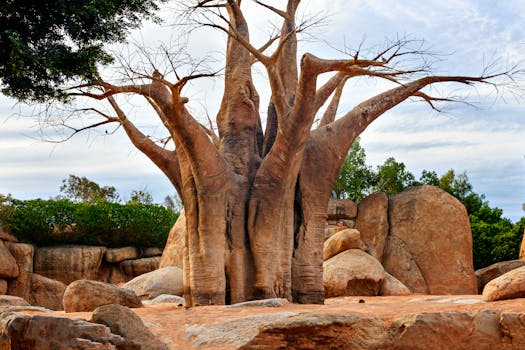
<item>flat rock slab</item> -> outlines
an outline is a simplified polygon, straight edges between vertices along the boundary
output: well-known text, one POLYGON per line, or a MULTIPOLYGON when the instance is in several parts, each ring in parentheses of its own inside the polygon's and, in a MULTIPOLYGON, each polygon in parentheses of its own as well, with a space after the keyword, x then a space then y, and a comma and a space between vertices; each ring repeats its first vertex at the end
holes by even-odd
MULTIPOLYGON (((344 297, 327 299, 324 305, 284 304, 280 307, 258 307, 229 308, 222 306, 205 306, 186 309, 175 304, 159 304, 133 310, 143 321, 147 328, 172 350, 203 349, 208 350, 293 348, 298 349, 329 349, 338 348, 345 349, 342 338, 355 349, 397 350, 406 349, 491 349, 516 350, 525 348, 525 308, 521 299, 490 302, 483 302, 480 295, 441 296, 411 295, 390 297, 344 297), (447 335, 451 333, 469 335, 460 341, 447 335), (421 339, 418 334, 422 337, 432 337, 432 342, 413 342, 421 339), (353 337, 342 336, 343 332, 353 337), (403 326, 408 331, 402 332, 403 326)), ((91 313, 70 313, 66 317, 91 319, 91 313)), ((65 315, 62 311, 55 315, 65 315)))

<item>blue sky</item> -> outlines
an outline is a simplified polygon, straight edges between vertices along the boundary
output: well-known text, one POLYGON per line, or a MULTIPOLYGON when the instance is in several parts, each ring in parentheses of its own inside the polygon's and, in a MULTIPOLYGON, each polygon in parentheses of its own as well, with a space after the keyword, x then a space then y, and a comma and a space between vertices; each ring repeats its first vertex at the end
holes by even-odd
MULTIPOLYGON (((434 170, 441 174, 451 168, 459 172, 466 171, 476 192, 485 194, 491 205, 502 208, 505 215, 515 221, 525 214, 521 207, 525 200, 525 98, 502 88, 497 93, 489 87, 467 88, 455 85, 448 85, 431 90, 435 94, 464 96, 472 104, 443 104, 444 113, 437 113, 424 104, 408 102, 388 112, 368 128, 362 135, 362 145, 366 150, 369 163, 375 166, 391 156, 404 163, 417 177, 423 169, 434 170)), ((437 74, 479 74, 487 63, 495 63, 495 69, 503 69, 511 63, 521 63, 525 69, 525 1, 382 1, 376 0, 358 1, 334 0, 329 2, 309 0, 301 6, 304 13, 324 13, 327 17, 324 26, 313 29, 301 44, 302 49, 324 58, 340 55, 333 47, 355 47, 364 41, 364 48, 384 43, 384 38, 407 35, 415 39, 424 39, 431 51, 443 53, 433 66, 437 74)), ((0 96, 0 193, 9 193, 18 198, 47 198, 57 194, 61 181, 70 174, 87 177, 102 184, 115 186, 125 199, 133 189, 148 189, 160 203, 164 196, 175 192, 163 174, 147 159, 132 147, 121 131, 107 137, 103 130, 78 135, 66 143, 53 144, 40 142, 40 124, 32 117, 38 107, 16 105, 16 101, 0 96)), ((191 85, 186 93, 194 112, 203 116, 205 111, 212 115, 217 108, 221 83, 216 81, 191 85)), ((190 39, 189 50, 196 56, 208 53, 218 58, 225 39, 217 34, 197 30, 190 39)), ((388 85, 360 79, 346 88, 341 110, 347 110, 366 97, 384 90, 388 85)), ((155 47, 162 40, 173 40, 172 27, 147 24, 141 31, 132 33, 133 40, 155 47)), ((263 43, 268 12, 249 7, 248 15, 253 21, 252 36, 263 43)), ((159 127, 137 108, 133 115, 138 124, 155 133, 159 127)), ((259 70, 257 76, 263 109, 269 95, 264 86, 264 75, 259 70)), ((172 13, 168 7, 163 12, 169 23, 172 13)), ((268 1, 278 5, 280 1, 268 1)))

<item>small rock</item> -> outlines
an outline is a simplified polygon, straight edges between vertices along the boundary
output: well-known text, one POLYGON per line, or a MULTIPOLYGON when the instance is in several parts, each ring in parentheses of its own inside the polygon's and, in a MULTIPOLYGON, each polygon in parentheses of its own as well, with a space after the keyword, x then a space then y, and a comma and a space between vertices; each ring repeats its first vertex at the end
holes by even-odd
POLYGON ((163 251, 160 248, 156 247, 148 247, 150 248, 146 248, 141 251, 141 257, 152 257, 161 256, 163 251))
POLYGON ((228 308, 232 308, 253 307, 280 307, 290 302, 286 299, 282 298, 270 298, 272 299, 255 300, 238 303, 226 306, 224 307, 228 308))
POLYGON ((342 231, 338 232, 332 236, 324 242, 323 253, 323 259, 327 260, 336 255, 346 250, 351 249, 359 249, 365 251, 367 246, 362 242, 360 232, 354 229, 347 229, 342 231))
POLYGON ((356 218, 357 214, 357 205, 353 201, 347 200, 334 199, 330 199, 327 210, 327 219, 329 220, 352 219, 356 218))
POLYGON ((143 307, 140 299, 130 290, 102 282, 86 280, 78 280, 67 286, 63 298, 63 307, 66 312, 71 312, 92 311, 100 306, 111 304, 118 304, 134 308, 143 307))
POLYGON ((151 300, 147 300, 143 301, 143 304, 147 305, 151 305, 163 303, 169 303, 181 305, 183 306, 185 304, 185 300, 183 297, 175 295, 167 294, 162 294, 158 296, 151 300))
POLYGON ((483 300, 488 301, 493 301, 525 297, 525 266, 510 271, 492 280, 486 284, 483 290, 483 300))
POLYGON ((121 247, 123 248, 108 249, 105 254, 105 261, 109 263, 117 263, 121 262, 125 260, 134 259, 138 257, 138 253, 136 248, 134 247, 121 247))
POLYGON ((156 297, 162 294, 182 295, 184 290, 183 281, 183 273, 180 268, 171 266, 173 267, 166 267, 138 276, 122 286, 131 290, 137 295, 141 297, 146 296, 152 298, 156 297))
POLYGON ((121 336, 128 341, 132 343, 140 346, 140 349, 149 350, 168 350, 167 345, 159 340, 156 336, 147 329, 141 319, 135 313, 125 306, 112 304, 99 307, 93 311, 92 322, 106 325, 110 328, 112 333, 117 334, 121 336))
POLYGON ((384 296, 400 296, 412 294, 411 293, 410 289, 397 279, 393 276, 388 273, 385 273, 385 277, 381 286, 379 293, 379 295, 384 296))
POLYGON ((123 271, 129 276, 135 277, 155 270, 159 268, 160 257, 152 257, 148 258, 144 258, 131 260, 127 260, 123 261, 120 265, 123 271))

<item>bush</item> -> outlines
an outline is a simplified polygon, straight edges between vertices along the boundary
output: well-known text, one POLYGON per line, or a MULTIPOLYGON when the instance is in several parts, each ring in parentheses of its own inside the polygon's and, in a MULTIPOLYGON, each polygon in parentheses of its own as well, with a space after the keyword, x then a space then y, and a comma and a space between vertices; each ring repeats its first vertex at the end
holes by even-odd
POLYGON ((0 219, 3 223, 4 228, 9 231, 23 241, 39 245, 75 244, 94 245, 102 245, 110 247, 135 246, 140 247, 164 247, 170 229, 176 220, 178 215, 160 205, 135 203, 125 205, 103 201, 92 204, 82 203, 74 203, 66 199, 54 200, 45 200, 39 199, 22 201, 10 198, 0 203, 0 219))

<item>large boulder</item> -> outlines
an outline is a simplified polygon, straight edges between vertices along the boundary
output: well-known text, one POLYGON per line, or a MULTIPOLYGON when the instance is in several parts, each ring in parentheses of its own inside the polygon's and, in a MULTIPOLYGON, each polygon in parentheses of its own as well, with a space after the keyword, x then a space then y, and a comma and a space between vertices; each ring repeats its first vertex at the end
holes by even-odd
POLYGON ((421 272, 415 260, 412 256, 407 245, 399 238, 395 236, 388 236, 386 241, 382 263, 386 271, 392 275, 402 283, 409 288, 410 292, 428 294, 428 288, 421 272))
POLYGON ((168 294, 182 296, 184 290, 183 281, 183 272, 181 268, 170 266, 172 267, 165 267, 139 276, 124 284, 123 287, 131 290, 140 297, 145 296, 151 298, 153 298, 162 294, 168 294))
POLYGON ((112 334, 108 326, 88 322, 79 318, 71 319, 65 317, 61 317, 46 315, 26 315, 16 312, 8 311, 6 312, 0 312, 0 349, 5 350, 12 349, 51 350, 68 350, 72 349, 81 350, 114 350, 116 349, 137 350, 142 348, 135 346, 120 336, 112 334))
POLYGON ((485 285, 492 280, 508 272, 517 268, 525 266, 525 261, 520 259, 515 259, 517 260, 506 261, 495 263, 489 266, 475 271, 476 276, 478 284, 478 293, 481 294, 485 285))
POLYGON ((63 300, 63 307, 66 312, 71 312, 92 311, 101 306, 111 304, 118 304, 134 308, 142 307, 142 303, 132 290, 122 288, 109 284, 103 282, 86 280, 78 280, 68 285, 64 293, 63 300))
POLYGON ((19 271, 15 258, 11 254, 4 244, 2 240, 0 240, 0 278, 14 278, 18 277, 19 271))
POLYGON ((32 274, 31 279, 29 301, 31 305, 41 306, 51 310, 63 310, 62 301, 66 286, 66 285, 59 281, 47 278, 38 274, 32 274))
POLYGON ((325 296, 328 298, 333 297, 349 295, 354 295, 373 296, 378 294, 385 275, 384 269, 376 259, 363 251, 356 249, 349 249, 331 258, 323 263, 323 276, 325 296))
POLYGON ((493 301, 525 297, 525 266, 510 271, 492 280, 485 285, 482 295, 485 301, 493 301))
POLYGON ((121 305, 113 304, 102 306, 94 310, 92 317, 92 322, 103 324, 109 327, 112 333, 120 335, 128 341, 141 347, 139 349, 150 350, 168 350, 167 345, 159 340, 155 335, 148 330, 140 318, 128 308, 121 305))
POLYGON ((381 286, 379 293, 379 295, 384 296, 400 296, 412 294, 411 293, 410 289, 397 279, 388 273, 385 273, 385 277, 381 286))
POLYGON ((346 250, 351 249, 358 249, 365 250, 366 248, 365 244, 362 242, 360 232, 354 229, 345 229, 347 230, 340 231, 336 233, 324 242, 323 253, 323 259, 327 260, 336 255, 346 250))
POLYGON ((185 213, 181 212, 179 217, 174 225, 171 229, 160 261, 159 267, 161 268, 169 266, 175 266, 183 269, 184 236, 186 231, 186 220, 185 213))
POLYGON ((377 192, 363 199, 358 205, 358 213, 356 223, 356 228, 361 234, 361 238, 368 248, 369 253, 381 262, 386 239, 389 232, 388 209, 388 198, 385 192, 377 192))
MULTIPOLYGON (((465 208, 461 202, 446 192, 434 186, 420 186, 411 188, 395 196, 391 201, 389 207, 390 235, 399 238, 405 243, 421 272, 431 294, 477 294, 477 283, 473 268, 472 245, 472 238, 468 216, 465 208)), ((388 271, 403 282, 405 282, 390 271, 388 271)))
POLYGON ((49 278, 57 280, 67 285, 74 281, 82 279, 95 280, 99 280, 103 258, 107 250, 105 247, 81 246, 63 246, 61 247, 50 247, 38 248, 35 253, 34 264, 34 272, 49 278))
POLYGON ((155 270, 159 268, 160 257, 148 257, 150 258, 145 258, 130 260, 126 260, 121 263, 120 266, 123 272, 128 276, 133 277, 141 275, 155 270))
POLYGON ((327 209, 327 219, 330 220, 348 219, 352 219, 356 218, 357 214, 357 206, 354 202, 349 200, 335 199, 330 199, 327 209))
POLYGON ((29 301, 30 285, 31 277, 33 273, 33 258, 35 250, 34 246, 30 244, 18 243, 10 243, 12 242, 6 244, 10 252, 15 259, 18 267, 19 273, 17 280, 12 280, 8 282, 8 294, 19 296, 29 301))

